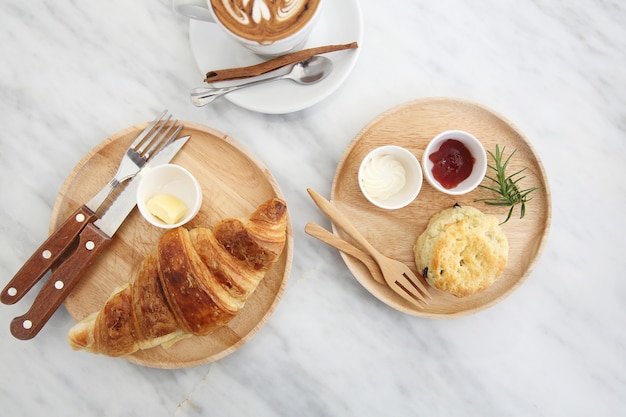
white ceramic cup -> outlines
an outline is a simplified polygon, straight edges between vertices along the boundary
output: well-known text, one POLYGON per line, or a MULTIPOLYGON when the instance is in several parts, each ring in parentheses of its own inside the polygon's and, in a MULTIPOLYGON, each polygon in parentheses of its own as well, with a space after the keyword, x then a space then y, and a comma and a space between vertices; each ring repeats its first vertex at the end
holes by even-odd
POLYGON ((459 130, 449 130, 439 134, 432 139, 427 146, 424 152, 422 160, 422 165, 424 176, 429 184, 438 191, 451 195, 462 195, 468 193, 476 188, 482 181, 485 177, 488 165, 487 156, 485 149, 480 140, 470 133, 459 130), (442 144, 449 139, 458 140, 466 146, 475 160, 470 176, 453 188, 447 189, 435 179, 432 170, 435 164, 430 159, 430 155, 439 149, 442 144))
MULTIPOLYGON (((186 17, 216 24, 228 37, 256 54, 266 56, 277 56, 292 52, 302 48, 319 18, 321 11, 323 1, 319 0, 319 4, 314 14, 305 25, 296 32, 291 35, 267 44, 244 38, 230 31, 217 17, 214 11, 210 0, 173 0, 173 8, 179 14, 186 17)), ((207 39, 207 43, 215 40, 207 39)))
POLYGON ((200 210, 202 203, 202 190, 200 185, 196 178, 187 170, 179 165, 171 164, 166 164, 147 169, 146 173, 141 172, 139 178, 140 182, 137 191, 137 205, 142 216, 150 223, 155 226, 166 229, 176 228, 183 225, 191 220, 200 210), (168 224, 155 217, 150 211, 147 206, 148 200, 156 194, 169 194, 175 196, 184 203, 187 208, 187 212, 181 220, 174 224, 168 224))
POLYGON ((407 149, 394 145, 387 145, 376 148, 368 153, 361 163, 358 172, 358 178, 359 186, 366 199, 376 206, 384 209, 391 210, 399 209, 408 205, 416 199, 422 187, 423 177, 421 167, 419 162, 415 155, 407 149), (400 162, 405 172, 405 182, 401 189, 388 198, 383 200, 369 193, 364 183, 366 167, 371 160, 384 155, 390 156, 400 162))

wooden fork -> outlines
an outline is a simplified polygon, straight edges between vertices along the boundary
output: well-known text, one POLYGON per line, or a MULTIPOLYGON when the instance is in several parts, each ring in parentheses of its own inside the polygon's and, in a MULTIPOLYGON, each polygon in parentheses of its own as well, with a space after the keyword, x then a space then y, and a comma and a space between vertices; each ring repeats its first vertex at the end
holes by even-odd
POLYGON ((306 189, 315 203, 336 225, 340 227, 370 254, 378 264, 383 275, 384 280, 391 289, 406 300, 418 306, 423 307, 427 300, 432 298, 425 286, 411 270, 408 266, 401 262, 387 257, 382 254, 370 244, 367 240, 349 221, 333 204, 311 189, 306 189))

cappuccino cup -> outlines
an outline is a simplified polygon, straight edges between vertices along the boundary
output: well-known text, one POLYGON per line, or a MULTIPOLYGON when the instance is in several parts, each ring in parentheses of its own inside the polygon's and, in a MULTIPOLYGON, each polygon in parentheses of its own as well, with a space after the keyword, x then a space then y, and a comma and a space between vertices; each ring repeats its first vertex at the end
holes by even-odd
POLYGON ((276 56, 291 52, 302 48, 320 15, 322 0, 174 0, 173 5, 175 11, 183 16, 216 24, 228 37, 256 54, 268 56, 276 56))

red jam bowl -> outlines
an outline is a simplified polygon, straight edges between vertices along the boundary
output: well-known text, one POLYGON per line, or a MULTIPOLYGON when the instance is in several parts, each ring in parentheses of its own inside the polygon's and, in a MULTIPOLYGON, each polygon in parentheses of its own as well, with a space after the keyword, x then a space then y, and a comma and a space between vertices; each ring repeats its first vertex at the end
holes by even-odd
POLYGON ((424 152, 422 159, 422 168, 427 182, 434 188, 441 192, 451 195, 460 195, 468 193, 478 187, 486 175, 487 165, 487 155, 482 143, 474 136, 467 132, 459 130, 450 130, 441 133, 431 140, 424 152))

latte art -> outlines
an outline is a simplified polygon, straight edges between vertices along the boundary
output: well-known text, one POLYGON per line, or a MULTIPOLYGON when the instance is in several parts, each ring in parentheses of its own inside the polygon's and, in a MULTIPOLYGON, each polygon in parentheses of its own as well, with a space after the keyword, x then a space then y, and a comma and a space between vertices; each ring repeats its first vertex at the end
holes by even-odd
POLYGON ((314 15, 321 0, 211 0, 211 5, 216 16, 225 27, 235 34, 243 38, 255 41, 261 44, 271 44, 276 41, 290 36, 298 31, 309 22, 314 15))

